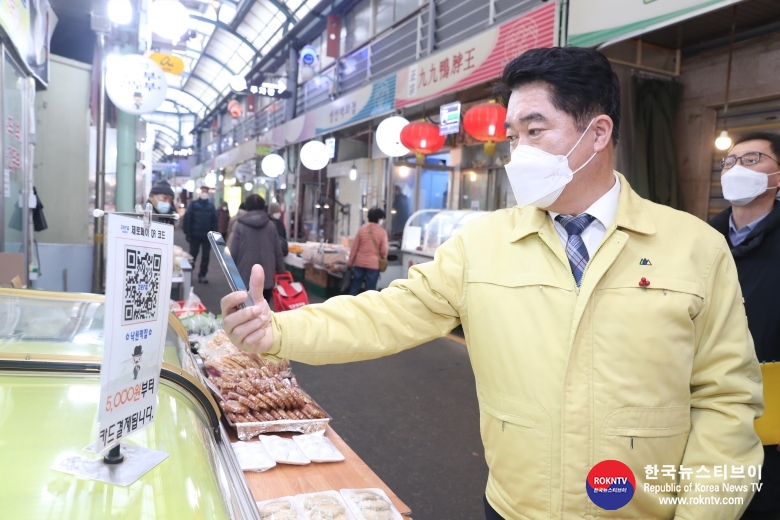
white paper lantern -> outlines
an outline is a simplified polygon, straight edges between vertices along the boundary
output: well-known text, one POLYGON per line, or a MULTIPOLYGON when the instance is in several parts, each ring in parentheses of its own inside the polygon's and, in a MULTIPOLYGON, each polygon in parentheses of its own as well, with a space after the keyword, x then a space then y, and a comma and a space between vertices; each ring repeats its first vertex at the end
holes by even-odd
POLYGON ((177 0, 155 0, 149 8, 148 15, 149 21, 152 31, 163 38, 177 42, 188 31, 190 23, 190 15, 187 9, 177 0))
POLYGON ((206 174, 203 181, 203 186, 208 188, 213 189, 216 187, 217 179, 217 175, 213 172, 209 172, 211 173, 206 174))
POLYGON ((400 135, 403 128, 409 124, 408 120, 399 116, 393 116, 384 120, 378 125, 375 136, 377 145, 384 154, 390 157, 399 157, 408 154, 409 150, 401 144, 400 135))
POLYGON ((270 154, 263 158, 261 162, 261 170, 266 176, 274 178, 283 174, 285 170, 285 163, 284 158, 277 154, 270 154))
POLYGON ((154 112, 166 98, 168 88, 164 73, 157 63, 140 55, 127 55, 114 57, 107 60, 106 81, 106 91, 110 99, 120 110, 133 115, 139 115, 154 112))
POLYGON ((302 146, 300 153, 300 158, 303 165, 310 170, 319 170, 327 166, 330 159, 330 152, 327 146, 323 143, 319 141, 309 141, 302 146))

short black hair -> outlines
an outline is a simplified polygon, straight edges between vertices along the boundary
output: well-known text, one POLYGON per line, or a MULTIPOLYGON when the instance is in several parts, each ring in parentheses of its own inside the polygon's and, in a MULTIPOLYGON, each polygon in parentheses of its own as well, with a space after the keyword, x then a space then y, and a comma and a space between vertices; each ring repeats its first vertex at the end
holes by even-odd
POLYGON ((369 222, 374 223, 378 223, 380 219, 384 219, 386 215, 384 211, 379 208, 375 207, 370 209, 368 213, 368 218, 369 222))
POLYGON ((494 90, 495 94, 501 97, 506 105, 513 91, 522 86, 536 82, 543 82, 550 86, 550 100, 555 107, 571 116, 580 131, 584 131, 590 120, 600 114, 605 114, 613 120, 613 144, 618 142, 621 111, 620 83, 607 58, 601 53, 593 49, 573 47, 532 48, 514 59, 505 66, 500 82, 494 90))
POLYGON ((780 134, 776 134, 771 132, 751 132, 741 136, 736 140, 735 145, 754 140, 763 140, 769 142, 772 151, 775 157, 773 157, 776 161, 780 161, 780 134))
POLYGON ((266 205, 264 199, 260 195, 256 194, 250 194, 245 201, 245 207, 247 211, 264 210, 266 205))
POLYGON ((245 210, 246 208, 245 203, 243 202, 239 205, 238 209, 241 210, 245 210))

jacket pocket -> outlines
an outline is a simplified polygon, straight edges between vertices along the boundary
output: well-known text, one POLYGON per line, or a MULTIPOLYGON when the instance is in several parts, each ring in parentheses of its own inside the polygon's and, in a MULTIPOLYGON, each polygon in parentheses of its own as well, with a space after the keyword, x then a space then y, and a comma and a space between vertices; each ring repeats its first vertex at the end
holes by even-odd
POLYGON ((471 269, 466 271, 466 282, 469 284, 487 284, 499 287, 513 288, 531 286, 541 286, 554 287, 571 290, 573 291, 573 286, 569 286, 568 280, 563 281, 553 274, 544 272, 522 272, 510 273, 471 269))
POLYGON ((545 519, 550 518, 551 466, 551 449, 552 437, 550 419, 545 409, 539 404, 490 390, 479 385, 480 403, 480 424, 487 462, 490 472, 488 487, 488 495, 499 507, 515 514, 518 518, 545 519))
POLYGON ((635 477, 637 488, 631 501, 624 507, 615 511, 598 510, 598 517, 614 519, 631 518, 674 518, 674 505, 661 505, 659 498, 677 496, 671 491, 655 492, 643 489, 645 483, 655 486, 678 483, 677 471, 682 461, 690 429, 690 407, 685 405, 665 407, 630 407, 615 409, 602 421, 601 451, 599 460, 617 460, 629 466, 635 477), (662 472, 664 467, 675 468, 674 477, 665 477, 662 472), (658 473, 645 473, 648 468, 658 468, 658 473), (657 478, 648 480, 648 476, 657 478))

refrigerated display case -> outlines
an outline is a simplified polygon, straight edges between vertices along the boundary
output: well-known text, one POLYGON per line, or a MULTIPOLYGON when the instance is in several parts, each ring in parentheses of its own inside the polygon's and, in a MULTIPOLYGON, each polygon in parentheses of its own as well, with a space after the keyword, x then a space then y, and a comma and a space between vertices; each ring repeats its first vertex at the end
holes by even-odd
POLYGON ((166 338, 156 421, 148 428, 127 438, 126 443, 168 452, 168 458, 127 488, 53 471, 51 466, 63 458, 79 455, 90 457, 83 449, 97 439, 104 305, 102 296, 0 289, 0 458, 3 462, 0 483, 4 498, 0 503, 0 518, 117 519, 169 519, 194 518, 223 519, 260 519, 258 512, 220 420, 220 411, 202 380, 185 331, 178 319, 170 315, 166 338))
POLYGON ((414 265, 431 261, 437 248, 448 239, 460 228, 467 223, 488 213, 484 211, 454 210, 422 210, 415 213, 408 219, 404 229, 402 244, 403 262, 407 278, 409 269, 414 265))

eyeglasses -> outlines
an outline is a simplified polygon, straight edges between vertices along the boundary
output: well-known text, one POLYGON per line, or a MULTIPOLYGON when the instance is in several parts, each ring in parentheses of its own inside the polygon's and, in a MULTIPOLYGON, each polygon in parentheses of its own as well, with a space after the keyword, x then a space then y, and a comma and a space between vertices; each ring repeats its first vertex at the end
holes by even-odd
POLYGON ((720 160, 720 164, 723 170, 727 170, 736 165, 738 161, 744 166, 751 166, 760 162, 762 156, 766 156, 776 162, 778 162, 777 160, 767 154, 760 152, 749 152, 739 157, 735 155, 730 155, 720 160))

